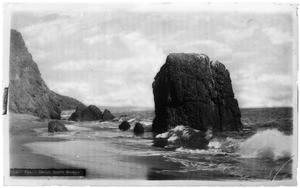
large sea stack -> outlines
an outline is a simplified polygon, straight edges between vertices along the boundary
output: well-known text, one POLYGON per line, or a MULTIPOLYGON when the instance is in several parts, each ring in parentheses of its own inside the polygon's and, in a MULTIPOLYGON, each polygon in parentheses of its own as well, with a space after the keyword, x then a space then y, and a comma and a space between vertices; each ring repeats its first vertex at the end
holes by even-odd
POLYGON ((15 30, 11 30, 10 45, 10 69, 9 100, 9 109, 14 112, 21 113, 32 114, 39 117, 44 118, 60 119, 60 114, 62 110, 73 109, 79 106, 86 106, 75 99, 57 94, 49 89, 42 78, 39 70, 36 63, 33 61, 32 56, 28 51, 21 34, 15 30))
POLYGON ((152 128, 154 132, 161 133, 167 131, 171 128, 180 125, 189 126, 195 129, 203 131, 211 130, 214 131, 237 131, 241 129, 242 125, 240 120, 241 114, 239 109, 238 102, 234 97, 230 76, 229 72, 223 64, 217 61, 212 63, 207 55, 201 54, 191 54, 180 53, 168 55, 166 62, 157 74, 153 84, 153 88, 155 107, 155 117, 152 128))

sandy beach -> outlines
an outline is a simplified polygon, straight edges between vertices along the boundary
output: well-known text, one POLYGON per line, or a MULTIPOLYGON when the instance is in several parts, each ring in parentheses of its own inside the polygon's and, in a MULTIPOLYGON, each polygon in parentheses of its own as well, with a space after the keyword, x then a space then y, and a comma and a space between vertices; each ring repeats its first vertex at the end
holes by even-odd
MULTIPOLYGON (((246 142, 247 146, 244 150, 247 155, 242 158, 237 151, 232 153, 227 147, 238 147, 244 139, 234 138, 223 139, 212 141, 212 146, 225 146, 218 149, 212 148, 205 150, 195 150, 184 148, 179 148, 175 150, 160 148, 152 146, 153 142, 153 133, 147 130, 143 135, 137 136, 133 133, 133 125, 128 131, 120 131, 118 126, 121 122, 105 122, 95 121, 77 122, 61 120, 65 125, 69 131, 57 133, 48 133, 48 120, 43 120, 30 115, 18 114, 10 113, 10 168, 20 168, 43 169, 55 168, 56 169, 86 169, 86 175, 83 179, 122 180, 204 180, 208 181, 223 180, 268 180, 279 170, 286 161, 286 157, 291 155, 289 149, 274 143, 287 143, 290 139, 290 137, 281 133, 277 130, 263 130, 253 139, 249 138, 246 142), (257 142, 265 142, 266 138, 270 139, 272 137, 277 139, 268 142, 260 147, 257 147, 257 142), (256 157, 246 153, 257 153, 256 157), (269 159, 271 155, 275 159, 269 159)), ((280 172, 277 176, 277 179, 288 179, 292 177, 291 171, 292 163, 288 163, 280 172)), ((51 179, 60 178, 62 177, 47 177, 51 179)), ((63 177, 66 178, 78 178, 76 177, 63 177)))
MULTIPOLYGON (((41 169, 58 168, 56 169, 68 168, 72 169, 77 168, 81 168, 86 169, 87 174, 87 178, 118 179, 177 179, 177 175, 166 175, 156 174, 157 170, 167 171, 168 170, 180 169, 181 164, 170 161, 166 161, 161 155, 152 155, 151 152, 139 151, 129 151, 130 143, 125 144, 116 148, 116 143, 103 139, 96 140, 85 138, 83 139, 79 132, 91 131, 91 126, 77 127, 71 124, 67 125, 69 132, 68 134, 57 133, 57 134, 47 134, 47 120, 40 120, 39 118, 29 115, 10 113, 10 168, 24 168, 41 169)), ((150 139, 148 144, 151 145, 150 139)))
POLYGON ((38 137, 33 130, 35 128, 41 128, 46 126, 47 122, 40 119, 34 116, 26 114, 20 114, 10 113, 10 139, 9 137, 10 143, 10 168, 69 168, 70 166, 60 163, 53 158, 48 156, 35 153, 28 147, 24 145, 34 142, 56 142, 65 141, 65 139, 55 138, 38 137))

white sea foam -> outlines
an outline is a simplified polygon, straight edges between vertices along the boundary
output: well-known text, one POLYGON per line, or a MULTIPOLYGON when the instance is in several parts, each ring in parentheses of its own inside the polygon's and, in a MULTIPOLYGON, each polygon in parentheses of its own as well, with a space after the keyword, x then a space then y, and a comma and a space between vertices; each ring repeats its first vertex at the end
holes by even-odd
POLYGON ((73 113, 77 110, 74 109, 72 110, 63 110, 61 113, 61 119, 63 119, 67 120, 71 115, 73 113))
POLYGON ((152 121, 148 121, 150 120, 146 121, 148 120, 143 120, 139 122, 145 126, 152 126, 152 121))
POLYGON ((223 139, 215 138, 210 141, 208 145, 208 148, 213 149, 217 149, 222 150, 222 151, 231 153, 236 151, 239 147, 241 142, 241 140, 229 137, 225 139, 223 139))
POLYGON ((132 123, 137 120, 136 119, 136 118, 134 118, 127 120, 128 123, 132 123))
POLYGON ((227 155, 227 153, 222 151, 223 150, 217 149, 188 149, 181 147, 175 150, 178 152, 180 152, 193 154, 197 154, 212 155, 227 155))
POLYGON ((83 127, 75 125, 65 125, 69 131, 88 131, 93 130, 91 128, 87 127, 83 127))
POLYGON ((241 157, 248 158, 266 158, 274 160, 291 157, 292 155, 292 136, 289 136, 285 135, 279 131, 274 129, 270 129, 272 130, 267 130, 259 132, 254 135, 240 144, 239 150, 237 152, 241 157))
POLYGON ((212 139, 208 145, 208 150, 200 149, 202 150, 196 149, 179 148, 175 151, 195 154, 201 154, 224 155, 237 155, 243 158, 262 158, 266 159, 277 160, 285 158, 288 158, 292 156, 292 136, 288 136, 275 129, 267 130, 261 131, 257 133, 251 137, 245 140, 231 138, 229 137, 225 139, 216 138, 212 139))

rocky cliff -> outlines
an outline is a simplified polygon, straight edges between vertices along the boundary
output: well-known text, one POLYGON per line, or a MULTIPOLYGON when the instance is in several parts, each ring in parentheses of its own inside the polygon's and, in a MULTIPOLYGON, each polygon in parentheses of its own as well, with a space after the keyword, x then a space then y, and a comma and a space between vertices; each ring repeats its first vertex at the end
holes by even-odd
POLYGON ((155 107, 155 117, 152 128, 154 132, 160 133, 164 132, 173 127, 180 125, 188 126, 203 131, 211 130, 214 131, 225 131, 240 130, 242 126, 240 119, 241 115, 237 101, 234 96, 229 72, 223 64, 219 62, 211 62, 207 56, 203 54, 191 54, 179 53, 168 55, 166 62, 157 74, 153 84, 153 88, 155 107))
POLYGON ((28 51, 21 34, 15 30, 11 30, 10 47, 10 73, 9 96, 9 109, 14 112, 19 113, 26 113, 35 115, 44 118, 60 119, 61 110, 74 109, 79 106, 85 106, 84 104, 75 99, 57 94, 49 89, 43 80, 40 73, 36 63, 33 61, 32 56, 28 51))

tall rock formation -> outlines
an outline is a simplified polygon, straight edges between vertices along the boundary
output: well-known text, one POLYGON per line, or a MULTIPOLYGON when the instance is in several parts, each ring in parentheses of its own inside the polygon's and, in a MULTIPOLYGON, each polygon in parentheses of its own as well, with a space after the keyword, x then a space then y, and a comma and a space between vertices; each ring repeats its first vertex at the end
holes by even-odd
POLYGON ((209 129, 213 131, 223 131, 240 130, 242 126, 240 119, 241 115, 237 101, 234 96, 229 72, 223 64, 219 62, 210 62, 209 58, 203 54, 191 54, 180 53, 168 55, 166 62, 157 74, 153 83, 153 90, 155 106, 155 117, 152 128, 154 132, 161 133, 166 131, 170 128, 180 125, 189 126, 197 130, 205 131, 209 129))
POLYGON ((19 113, 23 113, 32 114, 44 118, 60 119, 61 110, 74 109, 79 106, 87 107, 84 104, 75 99, 57 94, 49 89, 41 77, 37 64, 33 61, 32 56, 28 51, 21 34, 15 30, 11 30, 10 47, 10 73, 9 96, 9 109, 14 112, 19 113))

